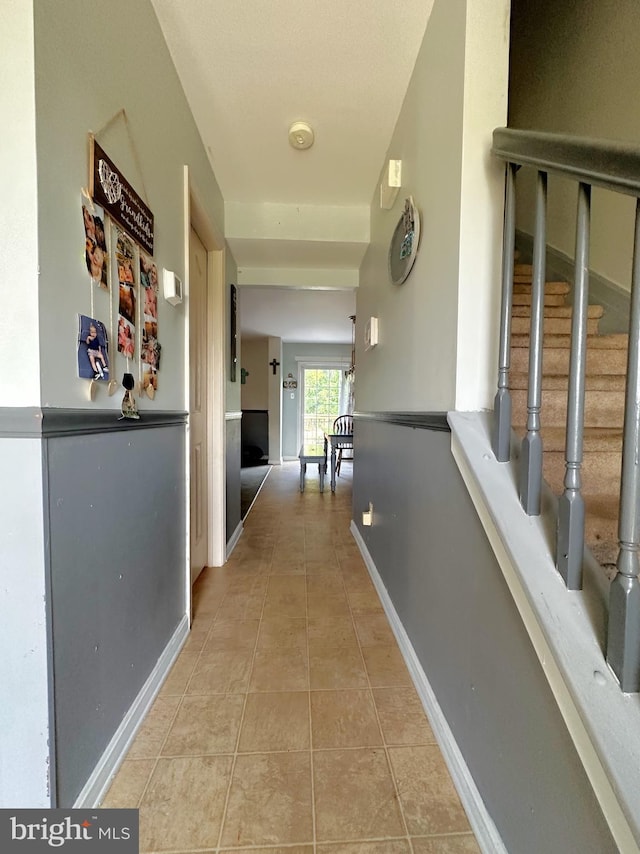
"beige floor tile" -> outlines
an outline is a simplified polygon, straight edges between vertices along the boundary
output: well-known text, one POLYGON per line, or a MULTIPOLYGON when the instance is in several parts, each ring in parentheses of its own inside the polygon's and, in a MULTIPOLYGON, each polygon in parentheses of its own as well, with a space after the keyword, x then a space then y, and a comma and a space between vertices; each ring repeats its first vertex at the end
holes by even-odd
POLYGON ((310 754, 306 752, 241 755, 237 757, 229 797, 222 837, 222 846, 263 845, 281 845, 291 843, 309 843, 313 841, 310 754))
POLYGON ((306 618, 306 580, 304 575, 273 575, 269 577, 270 581, 266 596, 264 612, 264 616, 269 619, 275 617, 306 618))
POLYGON ((416 693, 414 688, 389 688, 387 689, 374 689, 373 694, 386 744, 391 745, 429 744, 436 741, 419 698, 416 693))
POLYGON ((412 841, 414 854, 481 854, 481 850, 476 841, 474 836, 470 834, 445 836, 425 838, 412 837, 412 841))
POLYGON ((397 646, 373 646, 371 647, 363 647, 362 652, 372 687, 380 687, 411 686, 412 682, 402 656, 397 646))
POLYGON ((188 652, 199 653, 202 651, 208 635, 209 627, 196 630, 192 629, 187 637, 187 639, 182 649, 182 652, 188 652))
POLYGON ((309 671, 306 650, 299 648, 277 649, 257 649, 249 686, 250 692, 293 691, 307 690, 309 685, 309 671))
POLYGON ((314 749, 357 747, 369 747, 382 745, 382 739, 376 716, 375 708, 369 689, 355 691, 331 691, 311 692, 311 718, 314 749))
POLYGON ((127 754, 127 759, 134 759, 158 757, 165 739, 168 733, 180 701, 180 696, 158 696, 143 722, 127 754))
POLYGON ((302 549, 297 549, 297 556, 290 553, 284 553, 277 548, 272 555, 269 573, 272 575, 284 574, 289 575, 305 575, 305 564, 302 549))
POLYGON ((384 614, 383 609, 375 589, 353 587, 347 589, 347 596, 351 610, 354 615, 367 614, 384 614))
POLYGON ((127 808, 137 808, 140 799, 155 764, 155 759, 127 760, 122 763, 100 807, 105 808, 120 809, 127 808))
POLYGON ((389 748, 389 753, 409 833, 413 835, 439 834, 470 831, 469 824, 439 749, 435 744, 430 746, 389 748))
POLYGON ((334 555, 323 555, 321 554, 312 556, 306 552, 305 557, 305 566, 307 575, 311 576, 322 575, 329 573, 339 573, 339 566, 337 560, 334 555))
POLYGON ((191 652, 181 652, 172 667, 170 672, 161 689, 159 696, 163 697, 168 696, 181 696, 184 692, 199 656, 199 653, 191 652))
POLYGON ((238 693, 247 690, 252 659, 254 651, 246 649, 232 649, 202 654, 195 668, 188 687, 187 694, 238 693))
POLYGON ((159 760, 140 806, 140 852, 152 852, 215 848, 217 844, 227 790, 231 771, 232 757, 222 756, 207 756, 159 760))
POLYGON ((194 617, 201 616, 215 616, 217 613, 226 594, 222 593, 205 594, 194 599, 192 605, 192 612, 194 617))
POLYGON ((340 843, 336 844, 321 844, 317 846, 317 854, 412 854, 407 840, 398 840, 388 839, 383 841, 369 842, 340 843))
POLYGON ((331 617, 350 617, 350 612, 348 602, 345 594, 324 595, 321 593, 315 593, 308 596, 307 606, 309 619, 313 619, 331 617))
POLYGON ((303 845, 301 846, 295 845, 295 846, 260 848, 241 849, 235 848, 228 848, 220 849, 220 854, 253 854, 313 854, 313 845, 303 845))
POLYGON ((309 664, 310 674, 310 685, 312 690, 367 688, 367 678, 358 647, 339 647, 318 645, 310 646, 309 664), (335 650, 339 649, 338 655, 335 650))
POLYGON ((307 591, 309 596, 326 597, 345 597, 345 589, 343 579, 336 571, 335 573, 325 573, 321 575, 315 575, 307 579, 307 591))
POLYGON ((170 730, 162 752, 166 756, 173 756, 222 753, 234 753, 244 704, 244 694, 227 694, 221 695, 187 696, 183 698, 182 704, 170 730))
POLYGON ((227 594, 221 604, 216 616, 218 619, 227 620, 251 620, 260 619, 264 603, 264 594, 262 591, 247 593, 240 592, 227 594))
POLYGON ((308 625, 309 642, 329 646, 350 646, 356 643, 356 638, 353 621, 350 615, 309 618, 308 625))
POLYGON ((314 787, 316 807, 316 837, 318 841, 375 839, 403 836, 405 832, 395 795, 395 791, 384 750, 378 749, 360 750, 338 750, 314 752, 314 787))
POLYGON ((247 648, 253 650, 257 636, 259 624, 259 620, 243 620, 233 621, 216 619, 213 624, 208 640, 204 648, 205 653, 214 652, 219 650, 247 648))
POLYGON ((281 649, 295 647, 306 649, 307 643, 307 622, 305 618, 291 618, 274 616, 276 617, 264 617, 260 625, 257 645, 258 649, 281 649))
POLYGON ((395 645, 396 641, 385 614, 383 613, 378 613, 374 614, 358 614, 354 616, 354 622, 359 641, 362 646, 395 645))
POLYGON ((310 748, 309 723, 309 697, 307 691, 299 692, 256 693, 248 695, 238 750, 242 752, 259 752, 305 750, 310 748))
POLYGON ((273 573, 268 579, 267 595, 271 597, 275 597, 279 595, 286 596, 302 597, 306 596, 306 579, 303 577, 292 577, 287 574, 278 575, 273 573))

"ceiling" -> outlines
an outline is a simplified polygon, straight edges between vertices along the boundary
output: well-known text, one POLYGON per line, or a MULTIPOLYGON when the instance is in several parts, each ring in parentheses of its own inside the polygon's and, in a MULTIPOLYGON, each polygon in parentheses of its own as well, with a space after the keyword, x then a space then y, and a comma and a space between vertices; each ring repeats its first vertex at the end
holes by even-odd
MULTIPOLYGON (((335 302, 333 311, 345 312, 345 293, 330 288, 352 288, 358 285, 358 270, 369 241, 369 209, 434 0, 208 0, 151 0, 225 201, 225 235, 238 266, 238 285, 248 287, 242 310, 242 333, 262 325, 252 303, 260 304, 265 317, 297 311, 302 292, 287 293, 285 287, 321 287, 314 308, 318 324, 325 313, 319 304, 335 302), (288 142, 288 127, 298 120, 311 124, 316 140, 309 150, 295 150, 288 142), (274 284, 270 302, 249 291, 274 284)), ((280 338, 300 341, 301 332, 289 329, 280 338)), ((307 329, 306 311, 299 311, 297 330, 307 329)), ((326 336, 345 336, 337 330, 331 331, 327 320, 326 336)), ((347 342, 351 337, 347 313, 347 342)))
POLYGON ((355 293, 353 289, 340 291, 310 290, 288 288, 244 286, 240 291, 240 324, 243 338, 258 337, 265 334, 282 338, 284 342, 333 343, 352 343, 352 324, 349 316, 355 314, 355 293))

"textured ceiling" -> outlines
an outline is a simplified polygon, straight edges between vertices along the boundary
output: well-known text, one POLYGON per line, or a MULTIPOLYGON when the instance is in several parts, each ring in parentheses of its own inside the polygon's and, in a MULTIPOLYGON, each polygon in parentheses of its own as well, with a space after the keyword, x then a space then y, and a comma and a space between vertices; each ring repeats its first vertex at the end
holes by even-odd
POLYGON ((242 334, 273 334, 276 323, 284 340, 348 341, 355 298, 341 290, 332 293, 319 290, 312 307, 297 308, 306 297, 277 288, 270 293, 266 286, 341 288, 358 285, 358 270, 368 243, 369 209, 434 0, 151 0, 225 200, 225 234, 238 267, 238 284, 248 291, 241 323, 242 334), (315 145, 306 151, 293 150, 288 141, 289 125, 300 120, 310 123, 315 133, 315 145))
POLYGON ((152 0, 177 70, 226 201, 266 201, 299 204, 369 204, 414 65, 433 0, 152 0), (308 151, 297 151, 289 146, 287 133, 292 121, 306 120, 315 128, 316 142, 308 151))

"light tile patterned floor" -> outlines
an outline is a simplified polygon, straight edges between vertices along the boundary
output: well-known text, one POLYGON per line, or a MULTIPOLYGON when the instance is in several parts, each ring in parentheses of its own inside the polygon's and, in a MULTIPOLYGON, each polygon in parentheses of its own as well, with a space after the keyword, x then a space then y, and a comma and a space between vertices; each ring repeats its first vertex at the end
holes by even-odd
POLYGON ((193 630, 104 800, 103 807, 140 807, 141 852, 181 852, 196 851, 268 854, 478 854, 479 850, 375 591, 349 530, 351 514, 351 466, 345 465, 335 493, 321 493, 311 472, 303 496, 298 492, 299 465, 292 463, 273 469, 245 523, 245 532, 225 568, 205 570, 195 586, 193 630))

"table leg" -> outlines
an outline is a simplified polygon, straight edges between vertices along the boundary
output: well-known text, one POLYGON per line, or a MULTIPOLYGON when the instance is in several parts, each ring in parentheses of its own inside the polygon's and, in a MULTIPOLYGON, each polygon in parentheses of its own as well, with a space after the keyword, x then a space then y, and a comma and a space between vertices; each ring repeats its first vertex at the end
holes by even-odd
POLYGON ((304 488, 306 468, 306 464, 301 461, 300 466, 300 492, 302 493, 304 492, 304 488))
POLYGON ((331 491, 335 493, 336 479, 336 447, 332 441, 331 446, 331 491))
POLYGON ((320 492, 323 493, 324 487, 324 476, 326 464, 325 460, 319 464, 318 469, 319 467, 319 472, 320 492))

